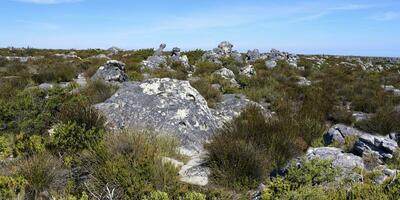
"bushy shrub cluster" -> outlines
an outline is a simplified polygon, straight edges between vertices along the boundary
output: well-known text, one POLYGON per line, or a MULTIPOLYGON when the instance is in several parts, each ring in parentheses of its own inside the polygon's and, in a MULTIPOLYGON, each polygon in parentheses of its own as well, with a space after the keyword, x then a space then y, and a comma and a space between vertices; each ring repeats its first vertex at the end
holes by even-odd
POLYGON ((240 188, 253 187, 261 182, 273 170, 284 166, 288 160, 304 151, 312 142, 317 136, 321 136, 326 127, 310 119, 305 118, 299 122, 296 118, 287 113, 282 113, 274 118, 266 120, 259 108, 255 106, 251 106, 244 111, 230 123, 226 124, 213 138, 211 143, 205 146, 209 153, 208 158, 208 162, 212 170, 212 177, 215 182, 221 185, 238 189, 240 188))

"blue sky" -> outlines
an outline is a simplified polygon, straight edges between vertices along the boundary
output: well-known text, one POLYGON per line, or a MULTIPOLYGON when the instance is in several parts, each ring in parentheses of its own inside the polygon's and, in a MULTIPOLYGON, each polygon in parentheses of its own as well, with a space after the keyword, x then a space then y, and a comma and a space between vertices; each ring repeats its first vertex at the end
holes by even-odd
POLYGON ((113 46, 129 49, 148 48, 156 47, 162 42, 166 43, 168 49, 177 46, 185 50, 194 48, 211 49, 221 41, 226 40, 231 41, 239 51, 256 48, 265 51, 274 48, 299 53, 314 53, 389 56, 400 56, 400 0, 279 0, 274 1, 258 0, 156 0, 149 1, 119 0, 0 0, 0 47, 14 46, 19 47, 28 46, 40 48, 107 48, 113 46))

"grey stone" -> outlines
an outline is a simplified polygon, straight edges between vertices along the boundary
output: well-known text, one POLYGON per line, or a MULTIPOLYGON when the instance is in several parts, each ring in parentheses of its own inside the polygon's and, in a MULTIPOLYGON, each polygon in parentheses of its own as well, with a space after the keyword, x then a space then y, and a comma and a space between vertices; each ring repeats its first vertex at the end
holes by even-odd
POLYGON ((241 68, 239 74, 244 76, 251 77, 255 76, 256 75, 256 71, 254 67, 252 65, 248 65, 248 66, 241 68))
POLYGON ((306 156, 306 158, 310 160, 312 159, 331 160, 334 167, 338 167, 348 172, 350 172, 355 168, 357 167, 362 169, 364 168, 364 164, 362 158, 353 154, 349 153, 344 153, 342 149, 331 147, 322 147, 320 148, 311 148, 307 151, 306 156))
POLYGON ((243 95, 241 94, 224 94, 221 101, 217 103, 212 111, 218 122, 218 126, 221 127, 223 126, 225 122, 229 122, 230 121, 234 118, 240 115, 241 111, 247 107, 251 105, 254 105, 259 107, 263 112, 264 116, 268 118, 271 117, 271 113, 266 109, 259 104, 248 99, 243 95))
POLYGON ((218 48, 222 50, 222 52, 221 50, 222 55, 227 56, 231 54, 232 52, 233 45, 231 43, 227 41, 225 41, 221 42, 218 46, 218 48))
POLYGON ((387 159, 392 158, 393 153, 398 150, 398 145, 396 141, 390 138, 390 136, 384 137, 385 136, 374 135, 367 133, 361 131, 355 128, 340 124, 337 124, 330 128, 324 137, 325 144, 329 145, 335 141, 343 145, 346 137, 351 136, 356 136, 359 138, 354 145, 353 150, 357 155, 361 156, 372 153, 377 155, 381 164, 387 159))
POLYGON ((277 62, 273 60, 267 60, 265 63, 266 67, 270 69, 272 69, 276 67, 277 66, 277 62))
POLYGON ((210 169, 206 166, 205 159, 204 160, 205 154, 203 153, 199 153, 199 154, 192 156, 188 162, 183 166, 179 172, 180 178, 181 181, 192 185, 204 186, 208 184, 208 178, 210 174, 210 169))
POLYGON ((98 54, 100 55, 96 55, 89 57, 87 58, 89 59, 104 59, 111 60, 111 58, 104 54, 98 54))
POLYGON ((160 44, 159 48, 156 50, 155 51, 153 55, 154 56, 162 56, 163 55, 163 51, 166 47, 166 44, 160 44))
POLYGON ((213 73, 215 75, 217 75, 225 79, 230 79, 235 78, 235 76, 234 72, 226 68, 222 68, 218 70, 213 73))
POLYGON ((255 61, 259 59, 260 59, 261 55, 258 49, 253 49, 255 50, 248 50, 247 54, 246 55, 246 60, 249 61, 255 61))
POLYGON ((154 55, 149 57, 148 56, 147 60, 142 61, 142 68, 149 69, 156 69, 162 67, 168 67, 167 64, 167 58, 164 56, 160 56, 154 55))
POLYGON ((230 55, 230 57, 234 59, 235 61, 239 63, 243 63, 243 59, 241 54, 239 52, 235 51, 233 51, 230 55))
POLYGON ((128 80, 128 77, 125 70, 125 64, 119 61, 113 60, 109 60, 106 64, 100 67, 97 71, 91 78, 93 80, 103 80, 107 82, 123 82, 128 80))
POLYGON ((140 82, 127 82, 123 83, 118 91, 109 99, 105 102, 94 106, 103 113, 107 119, 107 126, 113 129, 117 129, 130 128, 138 130, 153 130, 161 134, 170 134, 178 139, 182 148, 187 150, 196 151, 201 151, 203 142, 207 141, 217 128, 217 123, 216 119, 208 107, 205 99, 190 85, 188 81, 180 81, 167 78, 161 79, 151 79, 140 82))

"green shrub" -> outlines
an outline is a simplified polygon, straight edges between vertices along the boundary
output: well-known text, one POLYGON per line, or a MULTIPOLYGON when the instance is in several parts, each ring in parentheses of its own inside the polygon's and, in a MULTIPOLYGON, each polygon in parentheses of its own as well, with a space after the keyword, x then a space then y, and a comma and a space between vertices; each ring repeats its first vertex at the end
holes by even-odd
POLYGON ((348 191, 347 195, 347 199, 367 200, 374 200, 378 199, 383 200, 387 200, 389 199, 385 193, 384 194, 384 190, 380 185, 372 184, 366 184, 358 183, 354 185, 353 185, 351 189, 348 191))
POLYGON ((179 200, 206 200, 206 195, 202 194, 203 193, 192 192, 189 192, 185 193, 185 194, 183 198, 179 198, 179 200))
POLYGON ((16 178, 4 176, 0 176, 0 199, 20 199, 21 197, 20 195, 23 193, 26 182, 22 177, 16 177, 16 178))
POLYGON ((40 136, 38 135, 34 135, 30 136, 25 134, 20 134, 16 136, 15 147, 15 149, 18 155, 25 155, 27 156, 32 155, 38 153, 43 153, 45 150, 45 143, 44 139, 40 136))
POLYGON ((377 133, 382 135, 386 135, 395 132, 400 132, 400 112, 393 110, 393 108, 389 106, 390 107, 386 107, 379 109, 377 113, 372 117, 356 124, 356 126, 365 131, 371 133, 377 133))
POLYGON ((296 188, 307 185, 312 186, 319 185, 325 183, 333 182, 340 171, 339 169, 332 166, 332 161, 326 160, 313 159, 311 160, 302 160, 300 166, 297 166, 296 162, 291 163, 290 167, 287 170, 288 172, 285 178, 288 181, 296 188))
POLYGON ((211 86, 211 81, 205 78, 200 79, 200 80, 193 82, 189 83, 207 100, 207 102, 209 107, 214 107, 216 103, 220 101, 221 97, 221 92, 211 86))
POLYGON ((52 148, 61 154, 67 154, 76 153, 83 150, 96 146, 100 141, 102 139, 103 133, 102 131, 98 131, 94 128, 89 129, 85 127, 85 125, 81 126, 74 122, 69 122, 65 124, 61 124, 57 125, 55 129, 53 135, 52 133, 50 144, 52 148))
POLYGON ((168 200, 170 199, 168 194, 164 192, 156 191, 152 192, 149 194, 151 195, 145 196, 143 200, 168 200))
POLYGON ((206 52, 203 50, 198 49, 190 51, 189 51, 182 53, 188 57, 189 63, 191 65, 195 65, 197 61, 199 61, 204 54, 206 52))
POLYGON ((27 184, 25 188, 25 194, 28 199, 38 199, 41 192, 46 191, 51 192, 51 190, 59 190, 64 188, 63 181, 66 178, 62 176, 62 162, 50 154, 45 153, 36 155, 23 161, 19 166, 18 175, 22 177, 26 180, 27 184))
POLYGON ((77 101, 72 101, 64 104, 61 108, 61 110, 58 116, 59 121, 65 124, 67 124, 71 122, 74 123, 79 126, 85 128, 86 131, 94 129, 96 131, 100 131, 104 130, 105 118, 94 108, 87 102, 83 100, 78 99, 77 101))
POLYGON ((161 156, 174 156, 176 153, 176 143, 172 139, 147 133, 123 132, 121 133, 109 134, 105 137, 104 144, 97 149, 92 156, 92 160, 96 161, 93 167, 93 177, 89 182, 94 191, 100 192, 108 185, 111 189, 115 189, 115 193, 118 194, 120 199, 134 199, 143 197, 150 192, 155 190, 168 192, 172 196, 176 195, 179 190, 182 186, 177 175, 178 173, 177 169, 169 163, 162 163, 161 156))
POLYGON ((3 159, 5 159, 11 156, 12 154, 12 147, 10 139, 9 138, 11 137, 4 135, 0 135, 0 160, 3 159))
POLYGON ((355 119, 352 114, 353 113, 343 108, 334 108, 332 112, 330 114, 329 119, 335 124, 339 124, 339 123, 348 125, 352 125, 355 121, 355 119))
POLYGON ((211 74, 220 68, 219 66, 213 63, 209 62, 200 62, 196 64, 196 69, 193 75, 196 76, 207 76, 211 74))
POLYGON ((90 103, 93 104, 99 103, 103 102, 109 98, 115 93, 118 88, 117 86, 111 85, 108 84, 103 81, 99 80, 94 80, 96 81, 90 81, 87 85, 81 92, 81 94, 88 97, 90 103))
POLYGON ((268 181, 264 190, 262 191, 261 200, 267 200, 280 199, 291 190, 291 187, 290 182, 289 182, 284 179, 280 177, 278 177, 268 181))
POLYGON ((211 177, 214 182, 221 185, 241 190, 255 186, 268 175, 271 170, 281 167, 286 164, 287 160, 300 153, 307 148, 296 130, 293 130, 293 121, 289 122, 282 118, 266 121, 260 109, 255 106, 251 106, 243 111, 240 116, 236 118, 230 123, 226 124, 223 128, 219 130, 210 143, 205 146, 209 154, 207 160, 211 168, 211 177))

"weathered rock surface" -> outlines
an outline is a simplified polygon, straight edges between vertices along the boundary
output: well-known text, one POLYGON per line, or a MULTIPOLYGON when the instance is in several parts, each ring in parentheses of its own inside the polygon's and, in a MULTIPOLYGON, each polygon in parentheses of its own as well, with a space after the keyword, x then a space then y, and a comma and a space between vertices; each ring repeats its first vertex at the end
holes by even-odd
POLYGON ((78 56, 77 56, 76 52, 72 51, 72 52, 67 53, 69 54, 55 54, 56 57, 60 57, 64 59, 77 59, 81 60, 82 59, 78 56))
POLYGON ((141 63, 142 69, 149 69, 151 70, 160 68, 164 67, 170 70, 170 66, 168 66, 169 61, 174 62, 178 62, 182 63, 185 68, 189 71, 192 71, 191 66, 190 66, 188 57, 185 55, 181 55, 180 51, 181 51, 178 47, 174 47, 170 56, 165 56, 164 57, 163 52, 166 47, 166 45, 165 44, 161 44, 159 48, 155 51, 153 55, 149 57, 141 63))
POLYGON ((230 42, 224 41, 220 43, 216 49, 215 47, 212 51, 208 51, 202 56, 202 60, 204 61, 208 61, 212 62, 216 64, 221 64, 221 63, 220 59, 229 57, 234 59, 237 62, 242 63, 243 61, 242 55, 238 52, 233 50, 233 46, 230 42))
POLYGON ((123 82, 128 80, 128 76, 127 76, 125 68, 125 64, 119 61, 113 60, 109 60, 105 65, 100 67, 97 71, 91 78, 93 80, 103 80, 107 82, 123 82))
POLYGON ((266 64, 267 67, 269 68, 273 68, 276 66, 276 62, 279 60, 283 60, 287 62, 290 66, 295 67, 297 67, 298 56, 297 55, 286 52, 282 52, 275 49, 273 49, 268 53, 263 56, 263 57, 267 59, 266 64))
POLYGON ((353 154, 349 153, 344 153, 342 149, 331 147, 323 147, 319 148, 310 148, 307 152, 305 157, 309 160, 316 159, 327 160, 331 160, 334 167, 337 167, 342 169, 348 172, 350 172, 355 168, 357 167, 362 169, 364 168, 364 164, 362 158, 353 154))
POLYGON ((239 74, 244 76, 251 77, 256 75, 256 71, 254 67, 252 65, 248 65, 248 66, 241 68, 239 74))
POLYGON ((234 72, 226 68, 222 68, 218 70, 213 73, 215 75, 217 75, 225 79, 230 79, 235 78, 235 76, 234 72))
POLYGON ((324 142, 328 145, 336 141, 341 144, 344 144, 345 138, 350 136, 354 136, 359 137, 355 144, 353 148, 354 152, 355 153, 360 156, 367 154, 373 154, 377 155, 381 163, 384 163, 385 160, 392 158, 394 152, 398 149, 398 145, 396 141, 390 138, 390 136, 384 136, 374 135, 367 133, 361 131, 355 128, 340 124, 337 124, 330 128, 324 136, 324 142))
POLYGON ((180 81, 167 78, 162 79, 151 79, 141 82, 127 82, 123 83, 118 91, 109 99, 105 102, 94 106, 106 116, 108 126, 115 129, 129 128, 133 128, 137 130, 153 130, 162 134, 170 134, 177 137, 182 147, 189 152, 197 152, 202 149, 202 145, 213 134, 217 127, 217 123, 216 119, 208 107, 205 99, 190 85, 188 81, 180 81))
POLYGON ((205 155, 206 154, 202 153, 200 154, 192 157, 186 164, 182 166, 179 172, 180 178, 181 181, 192 185, 204 186, 208 184, 208 177, 210 173, 210 169, 209 168, 205 166, 205 155))
POLYGON ((32 61, 36 61, 44 58, 44 56, 28 56, 24 57, 18 56, 0 56, 0 58, 10 61, 24 62, 32 61))
POLYGON ((261 55, 258 49, 253 49, 255 50, 248 50, 247 54, 246 55, 246 60, 249 61, 255 61, 259 59, 260 59, 261 55))
POLYGON ((272 69, 276 67, 277 66, 277 62, 274 60, 267 60, 265 63, 266 67, 270 69, 272 69))
POLYGON ((111 58, 104 54, 97 54, 99 55, 95 55, 87 58, 88 59, 104 59, 111 60, 111 58))
POLYGON ((248 99, 243 95, 239 94, 227 94, 223 95, 222 100, 216 104, 213 110, 213 114, 217 119, 219 128, 223 126, 225 122, 227 122, 231 120, 235 117, 239 116, 242 110, 251 105, 254 105, 260 107, 266 117, 271 117, 271 113, 266 109, 264 108, 259 104, 248 99))

